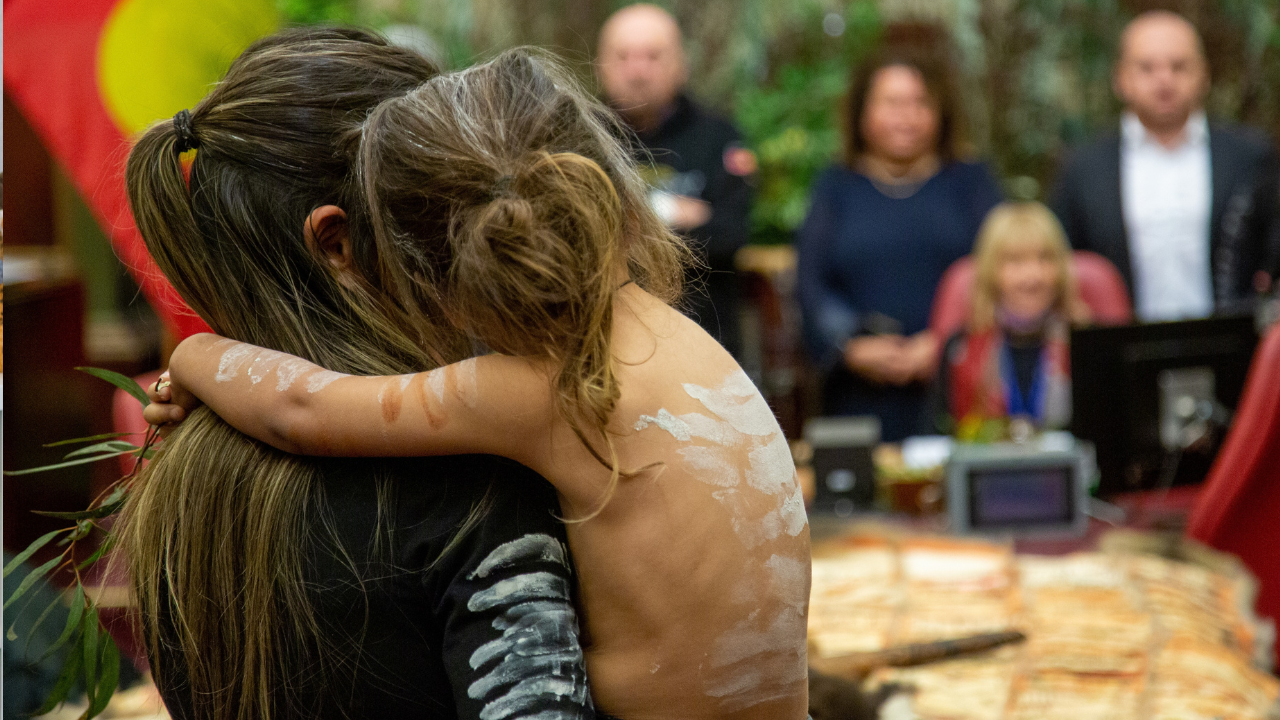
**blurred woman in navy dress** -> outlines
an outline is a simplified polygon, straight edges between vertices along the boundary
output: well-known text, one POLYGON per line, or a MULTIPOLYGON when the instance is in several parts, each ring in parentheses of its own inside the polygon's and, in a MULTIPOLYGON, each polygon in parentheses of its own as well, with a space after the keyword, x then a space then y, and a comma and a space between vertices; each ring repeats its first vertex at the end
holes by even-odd
POLYGON ((884 441, 897 441, 921 428, 927 383, 935 375, 940 340, 926 330, 934 291, 947 267, 970 251, 984 216, 1001 198, 995 181, 985 165, 961 160, 963 124, 952 83, 940 63, 905 53, 884 53, 856 70, 848 98, 845 160, 822 173, 814 187, 810 212, 798 235, 799 289, 807 342, 812 357, 824 374, 824 413, 830 415, 868 414, 880 417, 884 441))

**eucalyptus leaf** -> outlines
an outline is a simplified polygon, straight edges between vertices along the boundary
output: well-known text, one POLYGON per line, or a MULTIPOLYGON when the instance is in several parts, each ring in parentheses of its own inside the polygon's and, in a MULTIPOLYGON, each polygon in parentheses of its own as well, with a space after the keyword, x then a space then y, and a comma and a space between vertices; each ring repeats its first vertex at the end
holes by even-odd
POLYGON ((3 609, 7 609, 18 599, 40 580, 64 558, 61 554, 33 570, 31 573, 24 577, 22 581, 14 592, 3 604, 3 609))
POLYGON ((116 542, 117 536, 112 533, 108 533, 105 540, 93 554, 77 566, 77 569, 82 570, 96 562, 112 548, 113 548, 116 542))
MULTIPOLYGON (((84 521, 106 517, 118 511, 123 505, 127 498, 121 498, 112 502, 103 504, 90 510, 67 512, 41 511, 32 511, 33 513, 44 516, 76 521, 84 521)), ((73 539, 80 539, 88 534, 86 532, 73 539)))
POLYGON ((139 401, 144 408, 149 405, 150 401, 142 387, 133 379, 116 372, 98 368, 88 367, 76 367, 75 369, 110 383, 127 392, 139 401))
POLYGON ((9 575, 18 567, 33 555, 37 551, 58 535, 68 530, 60 529, 45 534, 33 542, 25 549, 4 566, 3 575, 5 578, 9 575))
POLYGON ((71 651, 53 688, 43 705, 31 715, 38 716, 47 714, 53 710, 65 700, 67 695, 78 676, 82 663, 82 649, 83 637, 81 637, 71 651))
POLYGON ((140 447, 129 442, 118 440, 113 440, 105 442, 99 443, 75 450, 64 456, 64 460, 100 452, 133 452, 139 450, 140 447))
POLYGON ((86 693, 91 707, 95 701, 96 683, 98 664, 100 626, 96 605, 90 604, 82 618, 82 642, 83 662, 86 681, 86 693))
POLYGON ((85 608, 84 587, 77 582, 70 605, 70 609, 64 630, 57 640, 50 646, 37 662, 42 662, 50 657, 69 640, 78 628, 85 608))
POLYGON ((119 664, 120 660, 119 651, 110 635, 103 634, 102 639, 100 660, 99 665, 101 673, 97 683, 96 691, 93 696, 93 701, 82 717, 84 720, 88 720, 100 714, 105 710, 119 683, 119 664))
POLYGON ((137 432, 113 432, 78 438, 63 440, 45 444, 41 447, 50 448, 86 442, 91 442, 103 440, 112 439, 133 435, 144 434, 137 432))
MULTIPOLYGON (((136 451, 136 446, 134 450, 107 453, 100 455, 63 462, 55 464, 20 470, 12 471, 4 471, 4 476, 18 476, 54 470, 68 467, 81 465, 130 454, 136 451)), ((54 517, 58 516, 51 513, 42 513, 54 517)))

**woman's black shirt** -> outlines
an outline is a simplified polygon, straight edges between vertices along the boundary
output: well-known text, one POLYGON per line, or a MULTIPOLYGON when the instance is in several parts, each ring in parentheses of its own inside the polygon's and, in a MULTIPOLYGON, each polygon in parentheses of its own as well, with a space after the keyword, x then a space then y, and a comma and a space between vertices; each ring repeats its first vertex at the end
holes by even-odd
MULTIPOLYGON (((324 701, 308 702, 295 714, 328 718, 482 718, 489 720, 594 718, 573 601, 575 585, 554 489, 537 474, 515 463, 487 455, 400 460, 332 459, 317 461, 323 477, 311 515, 305 579, 322 631, 333 646, 325 653, 325 674, 300 666, 296 683, 324 701), (378 477, 385 477, 395 512, 379 526, 378 477), (473 510, 484 513, 477 525, 460 537, 457 532, 473 510)), ((161 657, 164 699, 175 719, 195 718, 179 667, 161 657)))

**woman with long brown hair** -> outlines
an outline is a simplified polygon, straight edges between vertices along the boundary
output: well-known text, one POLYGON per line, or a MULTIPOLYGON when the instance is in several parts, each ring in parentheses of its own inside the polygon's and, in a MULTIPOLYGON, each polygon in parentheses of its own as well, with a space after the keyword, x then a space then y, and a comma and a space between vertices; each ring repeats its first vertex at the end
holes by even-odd
POLYGON ((895 441, 918 430, 927 382, 933 375, 939 341, 926 330, 934 290, 948 265, 968 253, 983 217, 1000 199, 1000 192, 986 166, 965 160, 963 114, 950 76, 942 61, 919 52, 893 49, 874 57, 856 68, 847 101, 844 160, 826 171, 814 185, 811 210, 796 238, 799 268, 798 291, 810 354, 825 373, 824 412, 831 415, 875 415, 880 418, 884 440, 895 441))
MULTIPOLYGON (((175 718, 206 720, 363 717, 592 717, 571 590, 573 583, 553 489, 529 470, 498 458, 477 456, 407 461, 316 459, 287 455, 237 432, 209 411, 198 411, 170 434, 128 501, 119 531, 157 684, 175 718)), ((360 125, 377 104, 409 92, 439 72, 427 59, 358 30, 294 28, 257 42, 235 61, 225 77, 198 105, 146 130, 130 154, 126 179, 133 213, 151 254, 190 306, 219 333, 305 358, 334 372, 373 374, 416 372, 469 355, 468 338, 430 311, 410 314, 382 293, 383 269, 355 171, 360 125)))

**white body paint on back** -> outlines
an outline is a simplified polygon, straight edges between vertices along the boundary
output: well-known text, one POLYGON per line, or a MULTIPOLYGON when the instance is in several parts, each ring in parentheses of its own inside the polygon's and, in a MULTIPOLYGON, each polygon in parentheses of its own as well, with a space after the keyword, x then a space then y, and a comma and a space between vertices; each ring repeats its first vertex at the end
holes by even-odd
POLYGON ((808 566, 805 561, 774 554, 764 564, 769 576, 770 595, 783 605, 772 615, 756 610, 718 639, 709 658, 710 678, 707 688, 708 695, 722 698, 721 710, 732 712, 765 702, 793 696, 797 685, 807 681, 806 616, 808 566))
POLYGON ((738 370, 728 375, 719 387, 707 388, 691 383, 682 384, 683 389, 713 414, 691 413, 677 416, 662 408, 655 415, 641 415, 634 427, 638 432, 654 425, 681 442, 708 441, 679 448, 685 467, 696 479, 724 489, 712 494, 726 507, 737 534, 748 547, 755 547, 784 533, 793 537, 799 535, 807 525, 807 518, 788 443, 766 402, 744 371, 738 370), (764 494, 778 496, 777 505, 764 515, 753 517, 743 496, 742 479, 747 486, 764 494), (740 447, 750 446, 745 467, 740 460, 740 447))
POLYGON ((579 706, 588 704, 585 669, 567 577, 540 570, 511 575, 512 568, 527 568, 538 562, 567 567, 567 552, 557 540, 545 534, 529 534, 495 548, 467 578, 484 580, 494 576, 494 581, 474 592, 467 604, 471 612, 501 611, 492 624, 503 635, 477 648, 468 660, 473 670, 487 668, 487 672, 467 686, 468 697, 486 702, 479 716, 483 720, 571 720, 565 711, 545 709, 546 703, 566 699, 579 706))
MULTIPOLYGON (((714 389, 686 383, 682 388, 711 414, 693 413, 677 416, 662 408, 654 415, 642 415, 633 427, 639 432, 654 425, 685 445, 677 450, 689 475, 717 488, 711 495, 724 506, 735 533, 749 550, 784 536, 796 537, 807 527, 807 517, 788 443, 766 402, 743 371, 737 370, 714 389), (762 514, 759 495, 775 499, 762 514)), ((755 583, 761 569, 755 560, 743 571, 741 584, 730 589, 729 601, 744 608, 745 617, 716 640, 703 676, 707 695, 720 699, 720 710, 731 712, 794 695, 807 678, 805 611, 808 589, 808 560, 774 554, 763 565, 770 584, 764 596, 755 583)))

